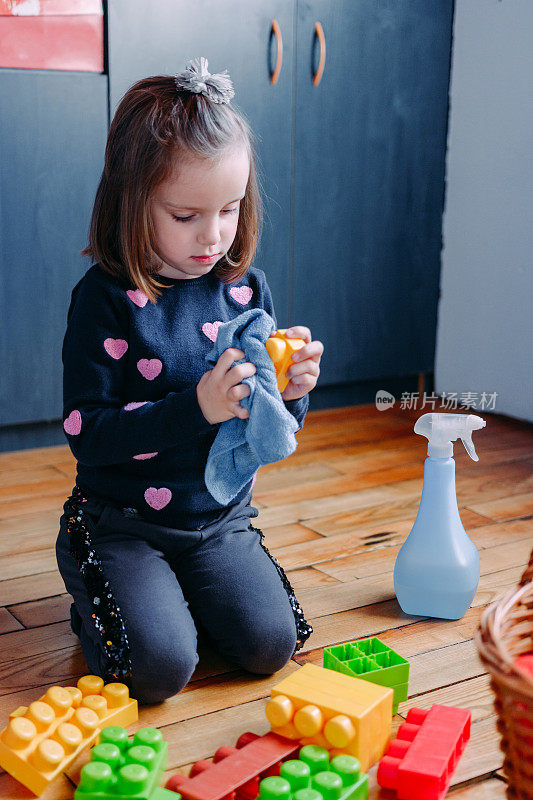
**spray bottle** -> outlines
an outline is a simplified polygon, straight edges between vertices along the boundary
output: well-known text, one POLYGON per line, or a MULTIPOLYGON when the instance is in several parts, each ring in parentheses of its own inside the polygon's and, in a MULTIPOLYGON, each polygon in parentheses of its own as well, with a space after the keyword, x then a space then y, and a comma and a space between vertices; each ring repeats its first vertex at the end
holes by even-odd
POLYGON ((460 437, 469 456, 475 461, 479 460, 472 441, 472 431, 485 427, 486 423, 481 417, 474 415, 435 413, 429 413, 419 417, 413 431, 428 438, 428 456, 425 461, 422 495, 417 516, 410 534, 398 553, 394 569, 394 585, 397 598, 402 610, 407 614, 459 620, 466 612, 476 592, 480 574, 479 553, 463 528, 458 509, 455 485, 455 465, 452 443, 460 437))

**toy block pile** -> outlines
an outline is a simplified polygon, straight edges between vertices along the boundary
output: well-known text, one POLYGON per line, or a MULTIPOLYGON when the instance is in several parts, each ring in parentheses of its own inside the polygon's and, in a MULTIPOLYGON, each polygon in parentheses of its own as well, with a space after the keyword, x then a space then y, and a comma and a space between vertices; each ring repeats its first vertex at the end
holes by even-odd
POLYGON ((130 740, 125 727, 138 719, 137 703, 122 683, 105 684, 101 678, 88 675, 80 679, 76 687, 50 687, 43 697, 11 713, 8 725, 0 734, 0 766, 39 796, 87 745, 94 745, 89 763, 82 768, 74 800, 298 800, 366 800, 368 793, 367 769, 379 761, 377 780, 383 788, 395 790, 398 800, 442 800, 470 734, 470 711, 436 704, 430 711, 411 709, 395 740, 389 744, 394 705, 407 694, 408 662, 374 637, 325 649, 323 668, 308 662, 273 687, 265 711, 272 730, 263 736, 244 732, 233 747, 220 747, 211 760, 196 761, 188 776, 174 774, 162 789, 159 784, 167 764, 167 746, 158 728, 142 728, 130 740))
POLYGON ((323 666, 330 669, 384 686, 392 688, 394 692, 393 709, 393 714, 397 713, 399 703, 408 699, 409 662, 381 641, 376 636, 363 639, 325 648, 324 647, 323 666))

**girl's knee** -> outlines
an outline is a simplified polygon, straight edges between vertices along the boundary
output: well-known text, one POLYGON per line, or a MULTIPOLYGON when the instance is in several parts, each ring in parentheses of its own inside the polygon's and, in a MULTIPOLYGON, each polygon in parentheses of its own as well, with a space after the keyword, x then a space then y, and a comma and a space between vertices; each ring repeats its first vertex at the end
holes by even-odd
POLYGON ((163 652, 157 653, 152 652, 146 659, 132 658, 132 677, 130 683, 131 695, 142 705, 159 703, 179 693, 187 684, 191 678, 198 662, 198 656, 195 648, 175 647, 169 644, 163 652))
POLYGON ((238 662, 247 671, 257 674, 271 674, 281 669, 289 661, 293 654, 296 646, 296 627, 293 617, 285 621, 273 619, 266 624, 256 630, 252 631, 242 639, 238 662))

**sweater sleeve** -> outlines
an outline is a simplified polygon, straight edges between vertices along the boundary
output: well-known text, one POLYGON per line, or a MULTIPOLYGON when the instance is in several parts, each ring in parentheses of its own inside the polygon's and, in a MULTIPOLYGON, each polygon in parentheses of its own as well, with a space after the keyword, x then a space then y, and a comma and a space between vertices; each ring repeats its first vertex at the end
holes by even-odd
POLYGON ((212 428, 203 415, 197 401, 196 386, 191 386, 182 391, 168 393, 163 399, 128 404, 126 392, 126 372, 129 324, 127 312, 123 304, 95 278, 82 280, 74 290, 63 345, 63 425, 71 450, 78 461, 88 466, 105 466, 130 461, 135 457, 146 457, 178 444, 212 428))
MULTIPOLYGON (((304 421, 309 405, 309 395, 307 394, 296 400, 284 401, 287 410, 293 415, 297 422, 300 430, 303 426, 304 421)), ((262 271, 258 270, 258 273, 261 277, 260 285, 261 285, 262 306, 272 318, 276 327, 278 327, 277 323, 270 289, 267 282, 266 277, 262 271)))

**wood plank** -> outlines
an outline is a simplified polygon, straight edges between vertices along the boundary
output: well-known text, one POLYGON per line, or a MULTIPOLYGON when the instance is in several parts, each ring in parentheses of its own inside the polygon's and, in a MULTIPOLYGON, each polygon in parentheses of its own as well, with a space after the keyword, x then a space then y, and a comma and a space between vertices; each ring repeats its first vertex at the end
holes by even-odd
POLYGON ((19 620, 11 613, 9 609, 2 607, 0 610, 0 635, 10 632, 22 629, 24 627, 19 620))
POLYGON ((286 572, 287 577, 293 588, 296 590, 311 588, 318 586, 330 585, 340 583, 337 579, 328 575, 321 571, 310 567, 286 572))
POLYGON ((54 545, 59 529, 59 519, 62 513, 62 506, 57 507, 51 510, 25 514, 15 517, 7 517, 0 520, 0 557, 15 553, 23 553, 46 548, 54 545))
POLYGON ((25 497, 0 502, 0 520, 20 516, 24 516, 30 513, 52 512, 56 513, 58 520, 62 512, 62 508, 66 498, 70 495, 72 488, 72 483, 65 478, 64 490, 50 494, 29 494, 25 497))
POLYGON ((65 587, 62 579, 56 567, 55 570, 32 576, 25 576, 4 581, 0 581, 0 606, 14 605, 20 603, 41 598, 51 597, 64 593, 65 587))
MULTIPOLYGON (((400 620, 400 625, 386 629, 379 633, 379 639, 407 659, 419 654, 435 650, 440 650, 450 645, 471 640, 478 626, 483 609, 484 608, 470 608, 462 619, 455 621, 413 618, 412 624, 405 624, 405 620, 400 620)), ((323 646, 294 655, 294 660, 301 664, 309 662, 322 665, 323 659, 323 646)), ((356 639, 365 638, 359 634, 356 639)), ((373 609, 368 609, 369 615, 373 609)))
POLYGON ((410 699, 400 704, 398 714, 405 718, 409 709, 413 707, 425 709, 429 709, 435 704, 449 705, 462 708, 469 708, 472 713, 472 721, 494 716, 494 695, 490 687, 490 678, 487 674, 464 680, 458 683, 432 690, 410 699))
MULTIPOLYGON (((312 543, 285 545, 274 550, 274 554, 281 562, 286 569, 292 569, 325 563, 332 559, 342 558, 346 566, 350 564, 356 565, 365 562, 359 556, 403 543, 412 528, 414 519, 394 521, 386 531, 380 524, 366 525, 357 525, 354 529, 341 533, 334 533, 322 538, 318 538, 312 543)), ((476 514, 472 516, 468 512, 461 517, 477 547, 490 546, 517 539, 531 537, 531 521, 519 521, 503 526, 490 521, 489 525, 485 525, 486 519, 476 514)), ((370 556, 370 562, 374 559, 379 559, 380 555, 370 556)))
POLYGON ((31 483, 21 482, 6 486, 0 486, 0 503, 7 506, 12 502, 23 500, 30 500, 35 496, 45 496, 54 495, 61 491, 63 491, 67 497, 72 487, 70 480, 56 470, 52 470, 52 473, 47 478, 31 483))
MULTIPOLYGON (((298 599, 302 606, 306 617, 312 620, 339 612, 383 602, 395 597, 393 585, 392 571, 353 580, 332 586, 298 590, 298 599)), ((521 546, 520 552, 501 556, 507 561, 517 560, 520 564, 509 569, 499 568, 496 554, 482 564, 482 575, 472 605, 490 602, 501 592, 516 585, 525 565, 529 561, 526 557, 528 547, 522 542, 518 542, 521 546)), ((497 548, 493 548, 484 552, 490 553, 497 548)))
POLYGON ((447 796, 456 800, 505 800, 506 796, 506 783, 496 778, 490 778, 479 782, 459 787, 450 791, 447 796))
POLYGON ((497 732, 495 716, 491 716, 473 723, 471 730, 471 738, 459 763, 452 781, 453 786, 464 782, 482 777, 488 777, 496 770, 500 768, 503 762, 503 755, 499 746, 499 736, 497 732))
MULTIPOLYGON (((481 571, 484 575, 488 572, 528 563, 533 537, 533 527, 530 520, 520 520, 510 523, 493 524, 470 530, 470 537, 479 550, 481 571), (499 541, 505 542, 503 544, 495 545, 499 541)), ((342 581, 346 581, 392 571, 401 545, 397 545, 367 552, 361 552, 361 547, 356 554, 324 562, 310 561, 317 569, 342 581)), ((282 553, 276 553, 277 557, 285 564, 282 553)), ((317 543, 316 548, 320 547, 322 543, 317 543)))
POLYGON ((524 494, 471 504, 470 509, 482 515, 498 521, 503 521, 526 516, 533 515, 533 493, 527 492, 524 494))
MULTIPOLYGON (((290 502, 282 502, 272 498, 259 497, 266 507, 258 517, 258 527, 287 523, 302 522, 306 524, 315 517, 358 511, 363 512, 358 522, 376 518, 377 513, 380 519, 402 519, 417 513, 421 491, 420 480, 408 480, 351 491, 348 478, 338 479, 334 486, 330 481, 314 484, 311 491, 307 492, 308 498, 290 502)), ((458 507, 468 506, 481 501, 523 494, 533 489, 533 471, 529 462, 511 462, 503 467, 478 467, 476 474, 464 468, 461 480, 457 482, 458 507)))
POLYGON ((2 557, 2 570, 1 568, 2 581, 49 572, 57 568, 57 564, 55 548, 48 547, 35 551, 6 555, 2 557))
POLYGON ((43 466, 54 466, 69 463, 75 466, 75 460, 67 444, 55 446, 29 449, 18 451, 13 451, 0 453, 0 472, 8 472, 15 469, 36 468, 43 466))
POLYGON ((65 593, 64 594, 45 599, 9 606, 8 609, 13 616, 22 623, 22 626, 27 629, 67 620, 70 618, 70 608, 72 601, 72 597, 65 593))
POLYGON ((298 524, 290 524, 288 525, 282 525, 264 528, 262 529, 265 539, 265 543, 268 548, 272 549, 310 541, 320 539, 321 536, 304 525, 298 524))

